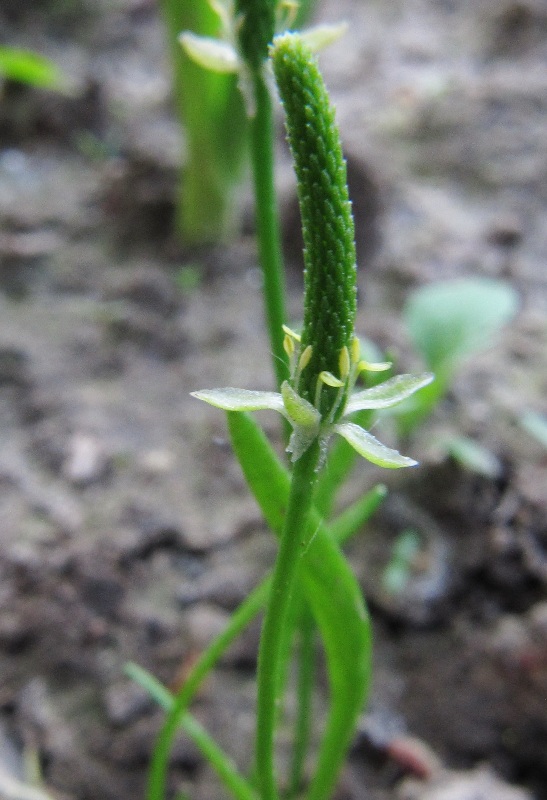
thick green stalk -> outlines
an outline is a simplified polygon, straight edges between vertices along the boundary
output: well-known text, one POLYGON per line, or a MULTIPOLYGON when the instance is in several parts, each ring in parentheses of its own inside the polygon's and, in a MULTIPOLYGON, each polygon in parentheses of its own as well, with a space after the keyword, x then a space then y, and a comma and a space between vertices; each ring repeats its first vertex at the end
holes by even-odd
POLYGON ((304 242, 305 279, 304 318, 301 342, 302 353, 308 348, 310 356, 300 377, 298 393, 310 402, 318 405, 318 410, 325 415, 332 411, 334 418, 344 409, 336 389, 331 387, 317 400, 317 380, 321 373, 341 374, 340 358, 345 347, 348 361, 353 338, 356 312, 356 258, 354 238, 354 226, 347 186, 347 172, 333 108, 315 58, 301 38, 293 34, 285 34, 276 38, 271 51, 274 72, 281 99, 285 108, 287 133, 295 168, 304 242))
POLYGON ((274 570, 272 585, 261 636, 258 664, 258 691, 256 761, 257 774, 262 800, 278 800, 275 772, 274 744, 277 698, 279 683, 283 634, 291 597, 292 588, 300 559, 312 540, 313 533, 307 524, 316 478, 316 469, 320 454, 319 445, 316 440, 296 463, 294 468, 283 534, 274 570))
POLYGON ((283 348, 282 324, 286 322, 284 274, 280 240, 280 228, 274 181, 274 133, 272 103, 269 89, 264 78, 263 69, 254 73, 254 115, 250 121, 250 138, 256 208, 256 220, 259 256, 264 282, 263 288, 266 318, 275 375, 278 387, 288 376, 287 357, 283 348))

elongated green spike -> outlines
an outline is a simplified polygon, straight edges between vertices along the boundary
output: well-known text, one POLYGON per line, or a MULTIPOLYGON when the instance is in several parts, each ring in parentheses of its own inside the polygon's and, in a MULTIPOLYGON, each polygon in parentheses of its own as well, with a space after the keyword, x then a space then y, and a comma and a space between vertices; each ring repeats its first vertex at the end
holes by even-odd
POLYGON ((235 6, 236 16, 240 18, 238 29, 239 48, 246 63, 253 71, 259 71, 268 57, 268 48, 273 39, 275 30, 275 14, 276 0, 236 0, 235 6))
MULTIPOLYGON (((275 38, 271 51, 274 72, 286 115, 286 125, 298 183, 298 193, 303 227, 305 271, 304 322, 301 347, 312 346, 312 358, 300 377, 299 392, 313 404, 315 396, 318 376, 323 372, 339 375, 341 350, 351 347, 356 311, 356 259, 354 239, 354 227, 347 187, 347 173, 335 120, 335 115, 314 55, 298 35, 288 33, 275 38)), ((319 411, 324 414, 328 413, 335 399, 335 389, 326 386, 322 392, 319 411)))

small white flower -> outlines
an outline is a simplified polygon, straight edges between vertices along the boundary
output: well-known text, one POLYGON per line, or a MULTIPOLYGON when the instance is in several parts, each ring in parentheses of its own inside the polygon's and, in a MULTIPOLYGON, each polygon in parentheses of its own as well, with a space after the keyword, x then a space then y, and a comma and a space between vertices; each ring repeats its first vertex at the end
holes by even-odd
POLYGON ((314 405, 297 393, 300 375, 310 361, 311 353, 307 347, 302 354, 298 354, 299 336, 285 327, 285 349, 289 356, 291 365, 291 380, 283 383, 281 393, 231 388, 204 390, 191 393, 195 397, 226 411, 247 411, 272 410, 282 414, 289 422, 293 429, 287 451, 291 453, 292 462, 297 461, 315 439, 319 439, 322 453, 326 452, 326 447, 331 436, 336 433, 343 437, 360 455, 376 465, 387 468, 397 468, 417 465, 416 461, 381 443, 365 429, 351 421, 351 415, 361 410, 378 410, 392 407, 405 400, 417 391, 432 382, 434 377, 430 372, 419 375, 402 374, 389 379, 369 389, 353 391, 359 373, 364 370, 377 370, 389 368, 389 364, 369 364, 360 359, 358 339, 354 339, 351 349, 343 348, 340 354, 340 379, 326 371, 317 377, 316 397, 314 405), (338 390, 335 401, 328 414, 323 417, 319 411, 321 394, 324 385, 338 390), (339 413, 341 403, 344 403, 343 412, 339 413))
MULTIPOLYGON (((233 0, 208 0, 210 6, 219 16, 221 28, 220 38, 202 36, 186 30, 180 34, 179 41, 189 57, 199 65, 214 72, 238 74, 241 89, 243 93, 249 114, 253 115, 253 107, 252 93, 248 90, 249 82, 246 65, 238 50, 237 41, 237 32, 240 21, 234 10, 233 0)), ((347 29, 347 23, 315 26, 301 32, 301 37, 314 52, 321 50, 344 35, 347 29)), ((278 3, 276 12, 277 20, 276 28, 283 31, 291 27, 298 5, 286 0, 282 0, 278 3)))

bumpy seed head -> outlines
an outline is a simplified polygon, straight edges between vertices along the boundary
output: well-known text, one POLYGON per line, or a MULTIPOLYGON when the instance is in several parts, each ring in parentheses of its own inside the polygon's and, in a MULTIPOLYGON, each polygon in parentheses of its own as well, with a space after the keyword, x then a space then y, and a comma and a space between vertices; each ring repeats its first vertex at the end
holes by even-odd
POLYGON ((347 362, 352 345, 356 308, 356 261, 353 220, 347 187, 347 174, 334 114, 315 57, 297 34, 285 34, 275 39, 271 51, 275 76, 285 110, 287 132, 296 170, 304 243, 305 277, 304 322, 301 338, 301 352, 311 346, 311 358, 299 377, 298 392, 310 402, 317 402, 322 416, 331 413, 334 405, 341 411, 343 407, 338 388, 320 378, 328 374, 345 378, 340 371, 348 372, 347 362), (318 395, 318 380, 321 384, 318 395))
POLYGON ((266 60, 268 56, 268 48, 274 38, 277 0, 236 0, 235 5, 236 18, 239 20, 238 31, 239 48, 244 59, 250 69, 257 72, 266 60))

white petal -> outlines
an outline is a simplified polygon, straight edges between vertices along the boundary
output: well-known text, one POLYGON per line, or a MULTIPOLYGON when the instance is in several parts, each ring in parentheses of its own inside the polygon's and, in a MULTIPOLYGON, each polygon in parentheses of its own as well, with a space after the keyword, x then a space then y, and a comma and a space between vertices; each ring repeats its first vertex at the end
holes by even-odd
POLYGON ((186 31, 179 36, 179 40, 189 57, 198 64, 205 68, 216 72, 225 73, 235 73, 239 71, 240 65, 239 59, 237 54, 233 47, 228 43, 214 38, 200 36, 188 31, 186 31))
POLYGON ((387 408, 396 405, 409 397, 417 391, 430 383, 434 380, 434 375, 430 373, 426 373, 419 375, 413 375, 405 374, 396 376, 369 389, 353 393, 349 399, 345 409, 345 414, 350 414, 356 411, 363 410, 387 408))
POLYGON ((345 21, 337 24, 327 24, 314 26, 298 33, 301 38, 312 51, 316 52, 331 44, 344 36, 348 29, 348 25, 345 21))
POLYGON ((256 391, 227 387, 222 388, 192 392, 192 396, 218 408, 228 411, 244 411, 273 410, 287 416, 281 395, 275 392, 256 391))
POLYGON ((395 450, 384 445, 368 432, 354 423, 347 422, 345 423, 339 423, 334 426, 334 431, 340 435, 362 456, 366 459, 379 466, 387 468, 398 468, 411 466, 415 466, 417 462, 411 458, 403 456, 395 450))

